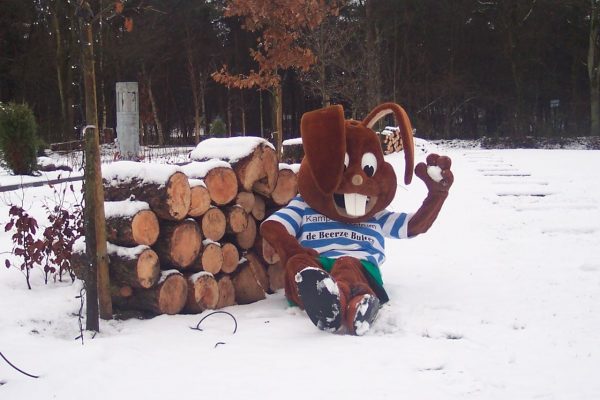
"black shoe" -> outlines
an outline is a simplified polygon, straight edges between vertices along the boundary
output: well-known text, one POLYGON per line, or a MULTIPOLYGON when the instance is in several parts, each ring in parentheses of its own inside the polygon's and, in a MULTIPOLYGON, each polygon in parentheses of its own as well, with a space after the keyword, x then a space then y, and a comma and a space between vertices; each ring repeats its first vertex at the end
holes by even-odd
POLYGON ((380 306, 380 301, 376 296, 365 294, 357 305, 353 322, 352 327, 355 335, 361 336, 365 334, 370 328, 378 313, 380 306))
POLYGON ((296 274, 295 279, 300 297, 304 306, 306 312, 314 325, 321 330, 332 332, 338 331, 342 324, 342 314, 339 289, 336 283, 327 272, 321 269, 311 267, 307 267, 296 274))

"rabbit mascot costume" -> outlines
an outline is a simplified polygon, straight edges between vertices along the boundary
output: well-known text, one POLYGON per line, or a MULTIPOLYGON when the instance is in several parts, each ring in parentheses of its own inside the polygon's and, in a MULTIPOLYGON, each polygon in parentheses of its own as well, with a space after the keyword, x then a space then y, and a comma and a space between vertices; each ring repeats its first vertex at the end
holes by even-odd
POLYGON ((447 157, 430 154, 426 163, 418 164, 414 172, 427 185, 428 193, 421 207, 413 214, 391 212, 386 209, 395 196, 397 182, 393 167, 385 161, 379 139, 371 128, 382 117, 392 113, 399 125, 404 149, 406 166, 404 180, 406 184, 411 183, 414 165, 414 148, 411 124, 404 110, 395 103, 385 103, 375 108, 363 121, 345 120, 342 106, 337 105, 305 113, 301 121, 301 134, 305 154, 298 175, 299 195, 263 222, 260 229, 262 237, 271 244, 280 257, 285 267, 285 294, 288 300, 304 309, 312 322, 321 330, 362 335, 368 331, 376 316, 380 305, 389 300, 383 286, 379 266, 384 260, 384 237, 399 238, 412 237, 427 231, 435 220, 447 196, 454 179, 450 170, 451 160, 447 157))

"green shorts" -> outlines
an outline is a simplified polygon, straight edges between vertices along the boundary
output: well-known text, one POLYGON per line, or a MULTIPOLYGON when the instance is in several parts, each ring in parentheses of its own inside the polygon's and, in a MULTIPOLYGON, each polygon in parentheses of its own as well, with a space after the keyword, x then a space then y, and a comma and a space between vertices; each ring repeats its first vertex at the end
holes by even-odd
MULTIPOLYGON (((381 304, 383 304, 389 301, 389 297, 387 293, 383 287, 383 282, 381 272, 378 266, 368 261, 364 260, 360 260, 361 263, 365 272, 365 276, 371 287, 379 299, 381 304)), ((319 256, 318 259, 319 261, 327 272, 331 272, 334 264, 337 259, 319 256)))

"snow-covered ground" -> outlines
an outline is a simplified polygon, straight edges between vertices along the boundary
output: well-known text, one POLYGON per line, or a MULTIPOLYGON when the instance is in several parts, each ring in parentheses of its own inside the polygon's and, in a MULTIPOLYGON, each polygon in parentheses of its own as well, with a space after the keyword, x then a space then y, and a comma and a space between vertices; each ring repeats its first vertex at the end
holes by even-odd
MULTIPOLYGON (((190 330, 203 315, 161 316, 153 319, 101 322, 101 333, 94 338, 86 336, 85 344, 73 339, 79 335, 78 320, 80 282, 44 284, 39 270, 32 276, 33 290, 29 292, 19 270, 0 270, 0 352, 22 369, 42 376, 36 380, 20 374, 0 360, 0 399, 177 399, 182 398, 257 399, 600 399, 600 181, 598 177, 599 151, 552 150, 489 150, 446 148, 429 149, 452 156, 456 180, 445 207, 430 232, 414 239, 387 242, 387 260, 382 269, 391 301, 383 307, 373 329, 363 337, 334 335, 317 330, 297 308, 289 308, 281 292, 255 304, 227 308, 238 320, 237 334, 231 318, 220 313, 202 322, 203 331, 190 330)), ((36 217, 44 215, 40 204, 53 197, 49 188, 33 188, 3 196, 0 212, 2 228, 8 217, 7 203, 22 200, 36 217)), ((424 197, 424 185, 416 178, 408 188, 399 187, 391 209, 415 211, 424 197)), ((10 235, 0 228, 0 252, 10 251, 10 235)), ((402 154, 387 156, 402 177, 402 154)))

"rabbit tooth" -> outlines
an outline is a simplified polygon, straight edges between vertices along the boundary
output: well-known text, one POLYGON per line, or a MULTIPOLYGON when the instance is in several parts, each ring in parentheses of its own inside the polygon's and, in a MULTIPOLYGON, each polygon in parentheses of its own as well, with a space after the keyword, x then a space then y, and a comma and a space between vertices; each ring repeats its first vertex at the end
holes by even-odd
POLYGON ((366 206, 368 198, 367 196, 356 193, 345 193, 344 196, 345 206, 347 214, 354 217, 360 217, 366 214, 366 206))

